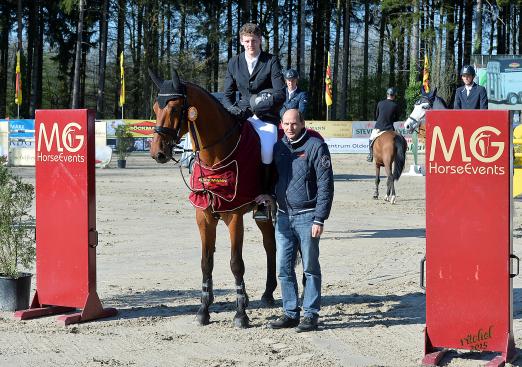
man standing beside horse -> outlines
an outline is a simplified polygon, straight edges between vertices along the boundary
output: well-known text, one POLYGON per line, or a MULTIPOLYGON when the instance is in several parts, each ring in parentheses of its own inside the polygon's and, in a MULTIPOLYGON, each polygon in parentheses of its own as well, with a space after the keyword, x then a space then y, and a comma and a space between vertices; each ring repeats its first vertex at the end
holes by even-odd
MULTIPOLYGON (((333 200, 334 185, 330 154, 326 142, 309 134, 305 128, 305 123, 302 113, 297 109, 289 109, 283 114, 282 125, 284 136, 274 147, 274 158, 277 175, 274 192, 277 203, 276 240, 278 270, 282 296, 284 314, 278 319, 268 324, 269 328, 276 329, 295 327, 298 332, 317 330, 321 296, 321 271, 319 261, 319 242, 325 221, 329 216, 333 200), (306 278, 303 301, 304 318, 300 321, 300 312, 297 281, 294 266, 298 249, 301 250, 304 274, 306 278)), ((269 195, 260 195, 255 199, 259 203, 273 202, 273 197, 269 195)))
POLYGON ((393 123, 399 120, 400 114, 398 105, 395 101, 397 94, 397 90, 394 86, 387 89, 387 98, 379 102, 376 109, 376 123, 374 128, 372 131, 369 142, 369 154, 367 158, 368 163, 373 161, 373 141, 379 136, 380 132, 394 130, 393 123))

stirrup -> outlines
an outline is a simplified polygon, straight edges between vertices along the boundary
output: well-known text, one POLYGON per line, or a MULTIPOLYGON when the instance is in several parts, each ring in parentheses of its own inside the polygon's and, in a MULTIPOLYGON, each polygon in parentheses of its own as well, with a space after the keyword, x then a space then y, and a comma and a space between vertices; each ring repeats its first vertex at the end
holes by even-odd
POLYGON ((366 159, 368 163, 369 162, 372 162, 373 160, 373 155, 368 155, 366 159))
POLYGON ((253 219, 257 221, 263 222, 267 222, 271 220, 270 215, 270 214, 266 205, 262 204, 259 204, 253 211, 253 219))

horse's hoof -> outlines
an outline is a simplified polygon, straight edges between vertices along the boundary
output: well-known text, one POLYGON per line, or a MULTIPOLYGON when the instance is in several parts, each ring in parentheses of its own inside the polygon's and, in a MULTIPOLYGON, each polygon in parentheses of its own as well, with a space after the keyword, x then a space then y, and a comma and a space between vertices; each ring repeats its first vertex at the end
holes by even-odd
POLYGON ((263 294, 261 298, 261 302, 263 306, 267 306, 269 307, 274 305, 275 304, 275 300, 272 294, 263 294))
POLYGON ((249 327, 249 319, 246 313, 240 316, 236 313, 236 315, 234 318, 234 326, 241 329, 244 329, 249 327))
POLYGON ((389 197, 387 195, 384 199, 385 201, 389 201, 389 197))
POLYGON ((392 196, 390 200, 391 204, 395 204, 396 200, 396 197, 394 196, 392 196))
POLYGON ((374 199, 376 199, 374 200, 378 199, 378 195, 374 195, 373 198, 374 199))
POLYGON ((210 316, 208 312, 200 311, 199 310, 196 316, 199 325, 204 326, 209 324, 210 322, 210 316))

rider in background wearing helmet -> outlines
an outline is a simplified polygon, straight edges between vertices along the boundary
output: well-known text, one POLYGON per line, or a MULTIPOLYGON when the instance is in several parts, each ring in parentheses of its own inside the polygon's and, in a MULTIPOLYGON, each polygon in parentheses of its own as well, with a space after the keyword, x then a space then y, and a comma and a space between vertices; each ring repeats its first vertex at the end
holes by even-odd
POLYGON ((486 89, 482 86, 479 85, 474 82, 474 78, 476 74, 474 68, 469 65, 464 65, 460 73, 464 86, 457 88, 455 96, 454 109, 488 109, 488 102, 486 89))
POLYGON ((306 91, 301 90, 298 86, 299 74, 295 69, 288 69, 284 74, 285 81, 287 86, 286 93, 286 99, 279 113, 281 118, 286 111, 290 109, 298 109, 301 113, 304 119, 306 117, 307 101, 308 97, 306 91))
POLYGON ((399 119, 400 114, 398 105, 395 101, 397 94, 397 90, 394 86, 387 89, 387 99, 380 101, 377 105, 376 112, 375 116, 376 122, 375 126, 371 134, 369 144, 369 154, 367 158, 368 163, 373 161, 373 143, 374 139, 378 136, 381 131, 385 131, 394 130, 393 122, 400 120, 399 119))

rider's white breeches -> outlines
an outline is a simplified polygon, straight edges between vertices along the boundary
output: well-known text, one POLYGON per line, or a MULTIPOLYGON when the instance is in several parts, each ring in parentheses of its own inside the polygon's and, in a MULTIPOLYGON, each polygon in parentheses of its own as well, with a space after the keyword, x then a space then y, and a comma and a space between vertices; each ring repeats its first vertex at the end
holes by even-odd
POLYGON ((263 164, 268 164, 272 163, 273 157, 273 147, 277 141, 277 126, 271 123, 268 123, 261 120, 255 115, 247 119, 249 121, 256 131, 260 138, 261 152, 261 159, 263 164))
POLYGON ((371 135, 370 136, 370 140, 374 140, 377 137, 381 130, 379 129, 374 128, 372 131, 371 135))

